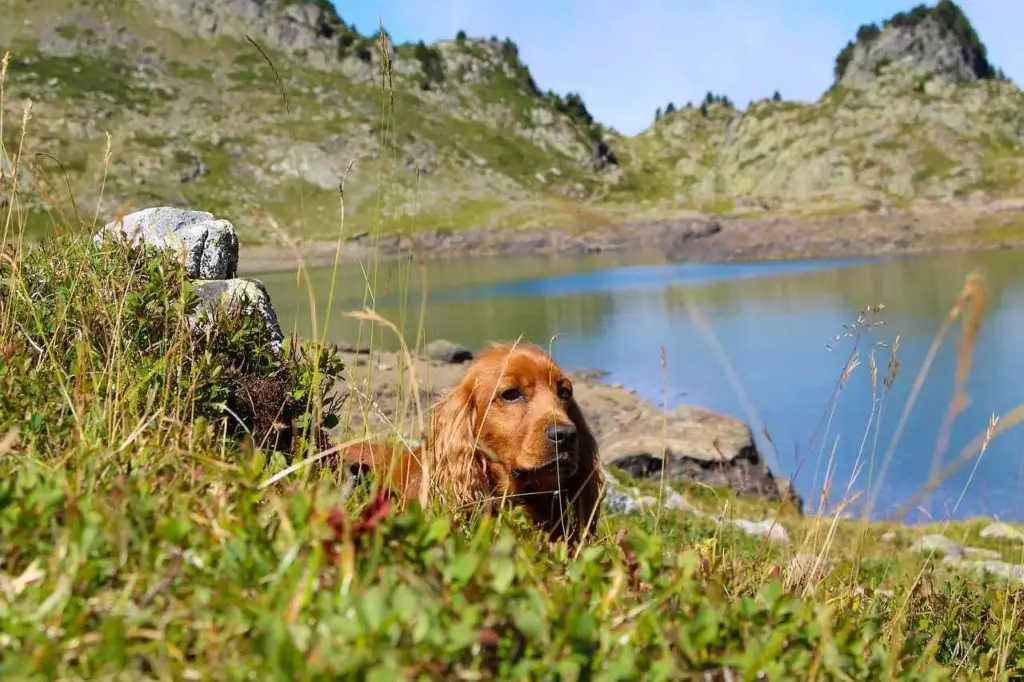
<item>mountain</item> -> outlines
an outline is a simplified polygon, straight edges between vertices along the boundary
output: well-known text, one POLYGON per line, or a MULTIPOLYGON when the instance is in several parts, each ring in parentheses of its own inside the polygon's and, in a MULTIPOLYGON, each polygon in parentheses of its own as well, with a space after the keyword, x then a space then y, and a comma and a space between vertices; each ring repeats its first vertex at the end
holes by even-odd
MULTIPOLYGON (((519 222, 547 213, 549 201, 597 194, 615 159, 579 97, 540 92, 511 40, 459 38, 435 44, 394 45, 380 35, 364 36, 345 23, 325 0, 9 0, 0 27, 0 44, 13 52, 6 83, 4 139, 7 150, 18 150, 23 99, 33 100, 25 148, 44 181, 26 200, 36 224, 48 223, 45 194, 65 212, 72 212, 58 158, 70 178, 80 209, 90 214, 102 189, 107 214, 128 200, 136 207, 158 203, 187 204, 230 215, 249 230, 248 241, 273 239, 277 229, 297 235, 330 236, 338 231, 339 184, 346 173, 344 199, 349 233, 381 223, 387 228, 519 222), (103 186, 106 133, 111 135, 110 164, 103 186)), ((33 185, 30 169, 23 168, 23 189, 33 185)))
MULTIPOLYGON (((983 44, 956 3, 942 0, 864 27, 837 55, 835 84, 814 103, 787 102, 778 95, 740 108, 718 95, 662 114, 641 134, 627 138, 595 121, 578 95, 541 92, 511 39, 458 37, 433 44, 393 44, 387 35, 361 33, 323 0, 8 0, 0 30, 0 46, 13 51, 4 91, 3 139, 7 151, 23 149, 22 204, 36 230, 45 230, 57 212, 91 221, 102 192, 103 218, 122 206, 187 205, 226 215, 243 230, 245 243, 277 242, 281 234, 316 239, 336 236, 343 201, 346 234, 353 235, 379 225, 385 230, 576 224, 650 214, 668 216, 695 209, 717 214, 842 213, 929 201, 978 201, 1020 195, 1024 178, 1024 95, 989 62, 983 44), (20 139, 25 99, 33 102, 25 140, 20 139)), ((0 165, 10 177, 10 161, 2 158, 0 165)))
POLYGON ((836 58, 836 82, 816 103, 797 103, 764 98, 741 111, 721 96, 710 95, 698 106, 690 105, 659 117, 650 129, 634 138, 613 140, 625 171, 619 186, 657 201, 710 206, 719 211, 750 209, 792 209, 813 206, 835 213, 888 204, 902 206, 914 200, 986 199, 1020 194, 1024 177, 1024 98, 1019 88, 988 63, 984 48, 961 9, 948 0, 931 7, 920 6, 877 25, 865 25, 836 58))

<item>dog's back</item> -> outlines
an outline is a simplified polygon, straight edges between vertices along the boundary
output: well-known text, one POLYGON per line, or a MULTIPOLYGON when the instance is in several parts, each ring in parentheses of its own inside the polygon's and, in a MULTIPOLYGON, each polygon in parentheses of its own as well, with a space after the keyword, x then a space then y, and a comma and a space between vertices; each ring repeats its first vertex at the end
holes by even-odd
POLYGON ((401 507, 418 496, 421 477, 421 470, 419 461, 420 450, 410 451, 406 449, 397 449, 387 445, 372 443, 362 443, 343 449, 342 458, 347 467, 358 469, 363 473, 369 471, 379 477, 386 487, 399 496, 401 507))

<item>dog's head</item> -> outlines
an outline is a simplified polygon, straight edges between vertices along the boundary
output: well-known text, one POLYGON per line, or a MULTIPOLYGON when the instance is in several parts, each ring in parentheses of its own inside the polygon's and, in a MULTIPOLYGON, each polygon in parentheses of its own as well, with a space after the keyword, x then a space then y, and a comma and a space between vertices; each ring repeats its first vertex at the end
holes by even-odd
POLYGON ((433 411, 430 475, 440 486, 442 494, 457 498, 479 499, 483 496, 513 496, 541 492, 565 491, 579 514, 594 517, 600 479, 596 442, 575 399, 572 383, 549 354, 533 344, 499 344, 488 347, 470 364, 459 383, 447 393, 433 411))

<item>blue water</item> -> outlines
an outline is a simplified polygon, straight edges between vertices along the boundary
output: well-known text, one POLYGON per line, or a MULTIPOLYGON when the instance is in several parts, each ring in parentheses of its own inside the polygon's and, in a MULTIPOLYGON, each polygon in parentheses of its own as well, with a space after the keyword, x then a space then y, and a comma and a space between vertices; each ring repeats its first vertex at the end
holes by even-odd
MULTIPOLYGON (((539 259, 450 261, 429 265, 425 338, 447 338, 475 348, 491 340, 520 337, 552 348, 557 361, 569 368, 600 368, 609 372, 606 381, 631 387, 646 398, 670 405, 695 404, 736 416, 752 424, 758 444, 773 470, 792 480, 810 506, 861 514, 873 490, 878 495, 871 516, 886 518, 916 498, 931 474, 941 420, 951 401, 961 326, 956 324, 937 354, 883 477, 882 462, 929 348, 970 272, 981 273, 987 292, 987 311, 977 342, 966 390, 969 403, 954 425, 939 464, 947 464, 988 427, 990 419, 1024 402, 1024 255, 1015 251, 897 258, 738 264, 668 264, 653 257, 626 259, 604 256, 544 261, 539 259), (889 390, 882 387, 891 349, 898 338, 899 372, 889 390), (879 304, 886 306, 871 326, 852 329, 862 309, 879 304), (839 392, 834 410, 830 403, 853 352, 860 361, 839 392), (872 354, 878 368, 873 392, 870 368, 872 354), (700 314, 694 319, 688 300, 700 314)), ((906 520, 917 521, 985 515, 1024 521, 1021 493, 1024 441, 1018 428, 996 436, 980 459, 972 456, 909 510, 906 520)), ((377 311, 402 325, 411 341, 418 325, 419 291, 408 292, 404 321, 395 282, 401 279, 397 271, 381 275, 377 311)), ((353 269, 337 280, 342 294, 333 312, 329 336, 339 340, 355 338, 356 327, 341 313, 362 306, 362 276, 353 269)), ((264 276, 284 325, 308 316, 304 292, 295 289, 294 274, 264 276)))

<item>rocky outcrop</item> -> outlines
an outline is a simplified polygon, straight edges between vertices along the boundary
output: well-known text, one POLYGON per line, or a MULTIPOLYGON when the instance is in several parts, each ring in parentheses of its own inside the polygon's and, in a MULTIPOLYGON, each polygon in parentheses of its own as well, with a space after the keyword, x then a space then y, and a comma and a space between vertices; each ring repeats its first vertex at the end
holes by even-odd
POLYGON ((343 23, 330 5, 302 0, 142 0, 154 10, 154 16, 158 21, 183 33, 205 39, 226 36, 242 39, 249 34, 269 47, 305 57, 319 67, 337 60, 338 43, 342 35, 352 35, 353 31, 343 23))
POLYGON ((154 207, 131 213, 108 223, 92 237, 96 246, 101 248, 110 240, 122 240, 134 245, 144 244, 153 248, 171 250, 182 257, 186 277, 193 281, 192 288, 200 303, 190 322, 197 328, 204 328, 204 321, 220 315, 257 317, 266 330, 268 343, 275 352, 281 352, 284 338, 269 294, 260 280, 236 278, 239 256, 239 243, 232 223, 206 212, 169 207, 154 207))
POLYGON ((187 277, 200 280, 229 279, 237 275, 239 242, 233 225, 227 220, 217 219, 210 213, 170 207, 155 207, 134 212, 107 224, 94 237, 94 243, 100 245, 108 238, 123 238, 134 245, 142 243, 159 248, 181 250, 187 277))
MULTIPOLYGON (((598 370, 569 371, 575 397, 598 443, 604 467, 622 480, 661 480, 661 470, 667 460, 666 479, 670 485, 692 482, 733 489, 736 493, 774 502, 784 501, 800 512, 803 501, 790 485, 769 469, 753 441, 749 427, 740 420, 697 407, 682 407, 665 414, 660 408, 628 389, 604 383, 598 370)), ((402 354, 349 346, 341 358, 353 376, 345 386, 354 408, 346 425, 346 436, 393 432, 397 424, 406 438, 419 438, 419 416, 410 396, 418 397, 423 414, 451 386, 461 379, 465 369, 447 343, 437 345, 446 352, 424 350, 412 358, 415 372, 409 371, 402 354), (413 395, 409 382, 414 374, 419 391, 413 395)), ((609 508, 633 510, 649 506, 655 501, 624 489, 605 500, 609 508)), ((669 493, 662 501, 674 510, 691 507, 681 495, 669 493)), ((757 532, 761 526, 751 527, 747 531, 757 532)))
POLYGON ((863 87, 871 85, 883 70, 906 70, 948 82, 959 83, 995 77, 996 71, 988 61, 986 51, 966 16, 957 4, 949 0, 941 0, 933 7, 919 6, 907 13, 900 13, 885 21, 882 28, 872 24, 862 26, 858 32, 857 40, 848 44, 836 59, 837 84, 848 87, 863 87))

